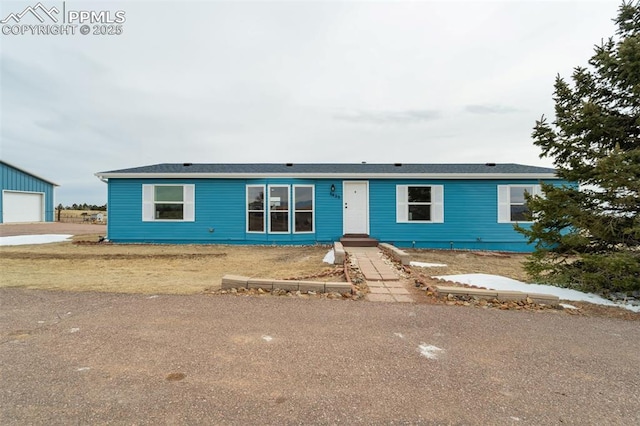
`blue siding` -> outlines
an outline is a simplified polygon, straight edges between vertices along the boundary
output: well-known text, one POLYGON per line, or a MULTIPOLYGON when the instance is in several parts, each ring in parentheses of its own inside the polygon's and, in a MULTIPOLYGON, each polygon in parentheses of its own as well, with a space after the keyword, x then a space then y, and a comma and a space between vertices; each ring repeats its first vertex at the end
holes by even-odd
MULTIPOLYGON (((0 191, 12 191, 29 192, 44 193, 45 215, 45 221, 50 222, 54 220, 54 202, 53 197, 54 185, 50 183, 10 166, 0 161, 0 191)), ((3 212, 2 197, 0 195, 0 223, 3 223, 2 211, 3 212)))
MULTIPOLYGON (((188 243, 288 244, 330 243, 342 237, 342 180, 336 179, 113 179, 109 181, 108 203, 109 207, 108 238, 116 242, 188 243), (303 234, 246 233, 246 188, 247 184, 315 184, 315 233, 303 234), (142 222, 142 184, 195 184, 195 222, 142 222), (331 185, 335 185, 335 192, 331 193, 331 185)), ((504 250, 513 251, 531 251, 523 236, 515 231, 512 224, 497 222, 497 186, 504 184, 537 184, 538 180, 431 180, 371 179, 369 183, 369 205, 370 235, 376 239, 403 247, 504 250), (444 223, 396 223, 396 184, 435 184, 444 186, 444 223)))
POLYGON ((341 236, 342 224, 341 200, 330 196, 331 182, 339 187, 339 181, 323 181, 299 179, 141 179, 110 179, 108 193, 109 218, 107 234, 110 240, 116 242, 194 243, 288 244, 299 244, 330 243, 341 236), (246 233, 246 186, 251 184, 315 184, 315 232, 295 234, 246 233), (142 222, 142 184, 195 184, 195 222, 142 222))
POLYGON ((498 211, 497 186, 509 184, 538 184, 539 180, 370 180, 370 235, 374 238, 402 247, 453 249, 497 250, 531 252, 533 247, 528 246, 522 234, 515 231, 513 223, 498 223, 498 211), (408 184, 444 185, 444 223, 396 223, 396 211, 395 206, 396 186, 408 184))

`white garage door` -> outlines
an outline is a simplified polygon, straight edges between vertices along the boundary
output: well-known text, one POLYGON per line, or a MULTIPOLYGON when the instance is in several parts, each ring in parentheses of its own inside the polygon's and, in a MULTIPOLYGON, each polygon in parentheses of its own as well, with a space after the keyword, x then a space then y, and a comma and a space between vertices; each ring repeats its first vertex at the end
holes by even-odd
POLYGON ((36 193, 3 191, 3 223, 30 222, 37 222, 44 221, 43 202, 44 194, 36 193))

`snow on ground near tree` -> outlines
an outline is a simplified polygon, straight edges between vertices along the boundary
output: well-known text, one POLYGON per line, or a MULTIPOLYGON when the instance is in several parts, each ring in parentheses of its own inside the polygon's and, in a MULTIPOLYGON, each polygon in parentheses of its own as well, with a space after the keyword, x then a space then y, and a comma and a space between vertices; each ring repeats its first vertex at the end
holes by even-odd
POLYGON ((26 235, 16 236, 0 237, 0 246, 26 245, 33 244, 42 244, 58 242, 65 241, 71 238, 74 235, 60 234, 44 234, 42 235, 26 235))
POLYGON ((561 300, 578 301, 582 301, 600 305, 621 307, 636 312, 640 312, 640 306, 622 302, 615 302, 601 297, 595 294, 581 292, 576 290, 557 287, 548 285, 534 284, 529 284, 502 276, 483 274, 463 274, 459 275, 454 275, 434 276, 433 278, 441 279, 501 291, 519 291, 527 293, 540 293, 558 296, 561 300))
POLYGON ((325 263, 334 264, 335 258, 334 250, 332 249, 324 256, 323 261, 325 263))

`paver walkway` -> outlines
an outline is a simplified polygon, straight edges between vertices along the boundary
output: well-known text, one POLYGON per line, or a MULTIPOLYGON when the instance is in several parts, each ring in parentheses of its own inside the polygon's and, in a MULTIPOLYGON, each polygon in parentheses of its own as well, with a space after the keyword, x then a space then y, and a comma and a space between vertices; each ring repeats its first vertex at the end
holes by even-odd
POLYGON ((346 252, 350 255, 351 261, 355 263, 363 274, 369 288, 370 293, 366 295, 366 299, 370 301, 389 302, 413 302, 413 299, 395 270, 385 260, 383 253, 376 247, 345 247, 346 252))

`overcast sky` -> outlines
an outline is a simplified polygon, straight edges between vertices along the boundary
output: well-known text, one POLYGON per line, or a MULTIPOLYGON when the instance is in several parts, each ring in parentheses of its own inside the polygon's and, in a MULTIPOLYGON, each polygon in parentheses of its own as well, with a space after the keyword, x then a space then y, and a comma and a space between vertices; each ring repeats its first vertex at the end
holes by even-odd
MULTIPOLYGON (((535 122, 542 114, 553 116, 552 86, 557 73, 568 78, 575 66, 586 65, 596 43, 614 34, 618 1, 380 2, 186 2, 182 1, 86 2, 66 0, 65 10, 125 11, 122 35, 0 35, 1 159, 62 185, 56 189, 56 203, 106 203, 106 186, 93 175, 97 172, 167 162, 403 162, 407 163, 506 162, 551 166, 550 159, 541 159, 530 137, 535 122)), ((1 1, 0 19, 38 3, 1 1)), ((44 6, 62 8, 62 1, 42 1, 44 6)), ((38 22, 27 15, 20 24, 38 22)))

